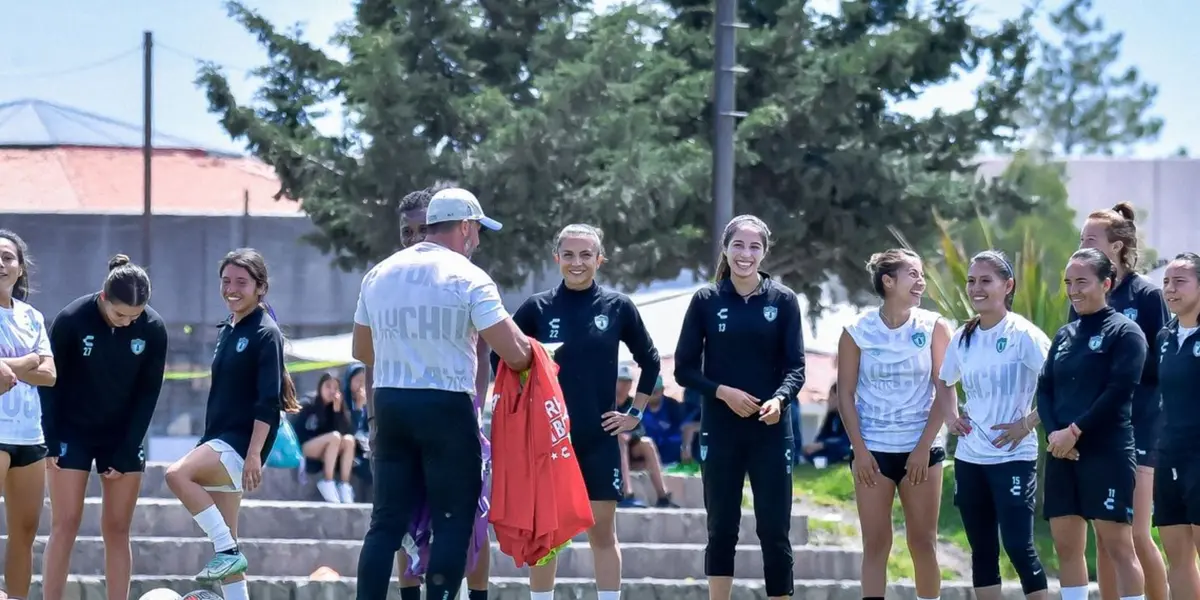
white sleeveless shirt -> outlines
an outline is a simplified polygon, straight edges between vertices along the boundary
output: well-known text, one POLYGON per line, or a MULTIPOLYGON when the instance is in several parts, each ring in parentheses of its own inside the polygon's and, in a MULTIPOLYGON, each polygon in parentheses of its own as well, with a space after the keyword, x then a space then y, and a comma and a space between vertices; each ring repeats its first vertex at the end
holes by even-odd
MULTIPOLYGON (((12 389, 0 396, 0 444, 23 445, 37 445, 45 442, 42 426, 40 397, 36 387, 24 382, 19 382, 12 389)), ((28 304, 14 299, 12 309, 0 308, 0 357, 17 358, 33 353, 42 356, 52 356, 48 335, 42 314, 28 304)))
POLYGON ((961 381, 966 398, 965 412, 970 417, 972 432, 959 439, 955 452, 956 459, 975 464, 989 465, 1012 461, 1037 461, 1038 447, 1037 432, 1027 436, 1011 452, 1008 445, 997 449, 992 442, 1002 433, 991 429, 995 425, 1011 423, 1029 414, 1043 365, 1046 360, 1051 342, 1043 332, 1022 316, 1010 312, 999 323, 987 330, 977 328, 971 337, 969 347, 962 344, 963 326, 956 331, 947 350, 939 376, 949 386, 961 381))
MULTIPOLYGON (((912 310, 908 321, 897 329, 890 329, 885 325, 877 308, 864 312, 846 330, 861 351, 855 396, 855 404, 859 418, 861 434, 868 451, 900 453, 911 452, 917 445, 930 417, 934 395, 931 348, 935 327, 941 315, 918 307, 912 310)), ((942 447, 944 443, 944 425, 934 442, 933 447, 942 447)))

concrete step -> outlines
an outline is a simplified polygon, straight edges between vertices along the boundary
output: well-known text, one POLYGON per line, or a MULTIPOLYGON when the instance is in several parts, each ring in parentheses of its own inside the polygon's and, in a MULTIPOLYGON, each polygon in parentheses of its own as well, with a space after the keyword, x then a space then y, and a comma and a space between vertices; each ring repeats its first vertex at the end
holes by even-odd
MULTIPOLYGON (((241 538, 238 543, 250 562, 250 572, 273 576, 306 576, 324 565, 342 574, 355 573, 362 542, 346 540, 298 540, 255 538, 241 538)), ((632 579, 645 578, 685 579, 704 572, 704 546, 700 544, 621 544, 624 576, 632 579)), ((140 537, 133 540, 134 572, 146 575, 178 575, 198 571, 213 554, 211 543, 202 538, 140 537)), ((847 548, 796 546, 794 575, 799 579, 857 579, 860 571, 860 550, 847 548)), ((104 573, 103 540, 98 536, 80 536, 75 543, 70 572, 83 575, 99 575, 104 573)), ((558 554, 558 573, 564 577, 590 577, 594 574, 590 546, 585 543, 574 543, 558 554)), ((757 545, 738 545, 735 577, 762 577, 762 553, 757 545)), ((517 569, 512 559, 500 552, 498 545, 492 544, 492 575, 500 577, 519 577, 527 574, 527 569, 517 569)), ((47 538, 39 535, 34 546, 36 570, 40 568, 47 538)), ((0 538, 0 548, 6 547, 7 535, 0 538)))
MULTIPOLYGON (((296 470, 266 468, 264 474, 262 486, 246 497, 268 500, 321 500, 315 487, 318 476, 309 475, 306 482, 301 482, 296 470)), ((684 508, 703 508, 703 484, 698 476, 665 475, 664 482, 675 503, 684 508)), ((141 487, 141 496, 174 498, 165 481, 165 473, 169 463, 153 462, 147 464, 141 487)), ((646 473, 634 472, 632 482, 635 495, 644 502, 651 505, 658 499, 646 473)), ((93 474, 88 483, 87 496, 101 497, 101 478, 93 474)))
MULTIPOLYGON (((275 501, 247 499, 242 502, 239 517, 239 535, 249 538, 293 538, 362 540, 370 521, 371 506, 364 504, 343 505, 320 502, 275 501)), ((706 514, 702 509, 618 509, 616 525, 618 539, 627 543, 652 543, 669 544, 680 543, 703 544, 707 539, 706 514)), ((130 532, 135 536, 158 537, 197 537, 202 533, 189 514, 175 498, 140 498, 130 532)), ((84 505, 83 517, 78 534, 84 536, 101 536, 101 498, 86 498, 84 505)), ((797 514, 792 517, 791 538, 795 545, 805 545, 808 541, 808 523, 805 515, 797 514)), ((741 528, 741 544, 758 544, 754 515, 744 510, 741 528)), ((51 519, 50 503, 47 499, 42 515, 39 533, 49 536, 51 519)), ((0 509, 0 533, 7 531, 4 521, 4 511, 0 509)), ((587 541, 584 533, 577 541, 587 541)))
MULTIPOLYGON (((352 599, 357 585, 354 577, 331 581, 312 581, 306 577, 284 578, 264 578, 250 577, 249 594, 255 600, 347 600, 352 599)), ((684 581, 646 580, 626 580, 622 586, 622 600, 708 600, 707 583, 702 578, 684 581)), ((818 580, 796 581, 795 598, 814 600, 860 600, 858 582, 818 580)), ((134 578, 130 598, 136 598, 152 589, 169 588, 181 594, 198 589, 205 589, 189 577, 141 577, 134 578)), ((104 579, 97 576, 72 576, 63 600, 103 600, 105 596, 104 579)), ((529 600, 528 582, 522 578, 507 578, 493 577, 490 583, 489 600, 529 600)), ((594 583, 589 579, 559 578, 556 587, 556 598, 567 600, 597 600, 594 583)), ((761 580, 740 580, 735 580, 731 600, 760 600, 764 597, 761 580)), ((943 582, 941 600, 974 600, 969 582, 943 582)), ((913 600, 916 594, 911 583, 893 583, 887 596, 888 600, 913 600)), ((1018 583, 1008 583, 1004 585, 1003 600, 1017 600, 1025 598, 1018 583)), ((40 580, 36 577, 30 598, 41 597, 40 580)), ((399 600, 399 590, 394 583, 387 600, 399 600)), ((1098 588, 1093 584, 1088 600, 1100 600, 1098 588)), ((1057 597, 1057 582, 1050 585, 1051 596, 1057 597)))

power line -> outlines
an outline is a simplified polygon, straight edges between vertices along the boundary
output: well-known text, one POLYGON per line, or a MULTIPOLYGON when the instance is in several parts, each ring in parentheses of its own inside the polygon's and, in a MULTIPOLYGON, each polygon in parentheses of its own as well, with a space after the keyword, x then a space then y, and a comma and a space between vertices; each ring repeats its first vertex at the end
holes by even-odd
POLYGON ((140 45, 120 53, 101 60, 59 70, 36 72, 0 72, 0 78, 16 78, 29 80, 36 79, 46 79, 75 74, 100 68, 120 61, 130 56, 140 53, 142 49, 140 45))
POLYGON ((156 40, 156 46, 157 48, 177 57, 202 63, 209 63, 230 71, 236 71, 246 73, 252 72, 255 68, 248 68, 231 65, 198 56, 180 49, 168 45, 156 40))

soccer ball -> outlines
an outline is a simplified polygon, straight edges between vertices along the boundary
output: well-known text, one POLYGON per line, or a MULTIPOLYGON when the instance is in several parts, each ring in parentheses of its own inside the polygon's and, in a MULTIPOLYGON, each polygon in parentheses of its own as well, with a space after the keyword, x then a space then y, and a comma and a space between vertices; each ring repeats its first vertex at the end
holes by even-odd
POLYGON ((181 600, 223 600, 219 595, 214 592, 207 590, 198 590, 187 593, 181 600))
POLYGON ((139 600, 181 600, 181 595, 168 588, 156 588, 140 596, 139 600))

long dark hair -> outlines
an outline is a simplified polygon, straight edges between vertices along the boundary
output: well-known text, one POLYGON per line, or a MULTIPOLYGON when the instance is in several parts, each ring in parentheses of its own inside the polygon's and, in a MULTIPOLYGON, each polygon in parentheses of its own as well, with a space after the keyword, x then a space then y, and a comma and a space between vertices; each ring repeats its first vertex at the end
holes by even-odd
MULTIPOLYGON (((1008 292, 1005 297, 1005 308, 1011 310, 1015 294, 1016 286, 1015 278, 1012 266, 1002 252, 995 250, 987 250, 977 254, 971 259, 971 264, 980 263, 985 263, 992 267, 997 275, 1006 282, 1010 280, 1014 281, 1013 289, 1008 292)), ((969 349, 971 338, 979 326, 981 319, 980 315, 976 315, 965 323, 960 343, 969 349)))
MULTIPOLYGON (((265 258, 256 250, 252 248, 239 248, 228 253, 219 263, 218 274, 222 273, 227 266, 236 266, 245 270, 263 291, 259 298, 259 303, 271 316, 278 323, 273 310, 264 299, 269 289, 269 278, 265 258)), ((284 413, 296 413, 300 410, 295 384, 285 364, 282 374, 283 382, 281 392, 284 413)))
POLYGON ((28 247, 22 238, 12 230, 0 229, 0 237, 8 240, 16 247, 18 263, 23 273, 15 282, 12 293, 13 299, 23 301, 27 300, 31 292, 30 273, 34 263, 29 256, 28 247))
MULTIPOLYGON (((725 227, 722 238, 722 249, 727 248, 733 235, 741 228, 746 227, 755 229, 759 234, 763 244, 764 254, 769 250, 771 233, 764 221, 754 215, 744 214, 733 218, 725 227)), ((719 281, 730 276, 731 271, 725 251, 723 250, 716 266, 714 274, 714 280, 719 281)))

